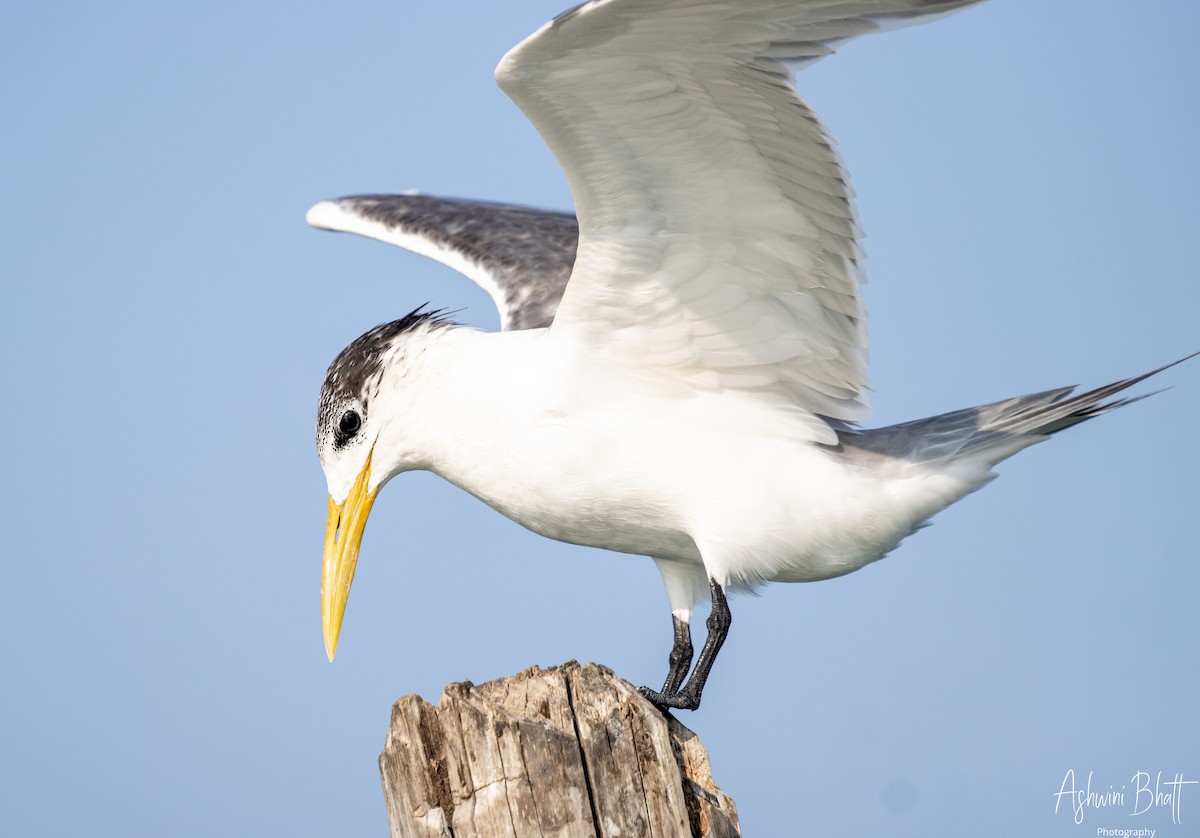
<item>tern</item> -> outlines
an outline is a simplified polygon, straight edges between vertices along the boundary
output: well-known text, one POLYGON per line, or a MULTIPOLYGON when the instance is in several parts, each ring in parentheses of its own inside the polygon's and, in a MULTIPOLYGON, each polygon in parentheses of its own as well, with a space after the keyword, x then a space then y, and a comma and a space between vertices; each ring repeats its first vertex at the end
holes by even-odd
POLYGON ((321 202, 308 211, 310 225, 377 238, 448 264, 487 289, 501 313, 501 332, 480 332, 425 307, 367 332, 336 355, 319 395, 316 442, 329 493, 321 593, 325 651, 333 659, 366 521, 380 487, 402 471, 430 470, 529 529, 551 539, 652 557, 666 587, 674 633, 664 684, 642 692, 662 708, 695 709, 732 620, 726 595, 771 582, 811 582, 848 574, 884 557, 941 510, 991 481, 996 464, 1058 432, 1138 399, 1114 396, 1166 367, 1077 395, 1069 386, 882 428, 866 429, 867 341, 860 234, 847 176, 829 133, 793 88, 793 74, 858 35, 932 19, 980 0, 592 0, 562 14, 511 50, 498 65, 495 79, 535 125, 566 173, 577 215, 416 195, 366 195, 321 202), (690 624, 695 604, 711 602, 704 643, 694 660, 690 624))

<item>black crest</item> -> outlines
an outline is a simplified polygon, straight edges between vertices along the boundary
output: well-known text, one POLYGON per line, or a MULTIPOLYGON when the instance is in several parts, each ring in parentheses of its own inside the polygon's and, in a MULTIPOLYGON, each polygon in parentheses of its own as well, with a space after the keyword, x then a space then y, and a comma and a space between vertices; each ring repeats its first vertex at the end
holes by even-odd
POLYGON ((453 325, 443 309, 428 310, 424 305, 397 320, 379 325, 360 336, 341 351, 328 368, 323 382, 318 409, 318 429, 329 426, 336 409, 347 404, 358 404, 365 410, 372 394, 377 387, 383 371, 384 359, 399 337, 422 328, 443 328, 453 325))

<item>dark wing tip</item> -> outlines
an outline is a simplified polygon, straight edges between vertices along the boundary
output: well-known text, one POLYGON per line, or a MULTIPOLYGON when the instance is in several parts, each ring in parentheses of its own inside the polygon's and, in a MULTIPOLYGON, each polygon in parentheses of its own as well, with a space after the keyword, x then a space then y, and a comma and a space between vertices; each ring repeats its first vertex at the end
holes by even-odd
POLYGON ((314 227, 364 235, 421 253, 461 271, 489 292, 500 311, 505 329, 523 329, 549 326, 573 268, 578 238, 578 224, 572 214, 504 204, 443 198, 418 194, 391 195, 376 194, 349 196, 319 203, 308 211, 307 220, 314 227))

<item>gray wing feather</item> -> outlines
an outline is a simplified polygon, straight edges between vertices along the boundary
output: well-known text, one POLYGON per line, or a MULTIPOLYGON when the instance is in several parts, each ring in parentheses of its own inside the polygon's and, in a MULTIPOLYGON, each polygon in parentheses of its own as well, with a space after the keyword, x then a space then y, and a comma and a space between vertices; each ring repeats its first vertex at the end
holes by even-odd
POLYGON ((309 211, 308 222, 316 227, 360 234, 404 247, 457 268, 490 293, 498 306, 505 331, 545 327, 552 322, 574 263, 579 229, 573 214, 510 205, 450 199, 418 194, 398 195, 355 195, 319 203, 309 211))

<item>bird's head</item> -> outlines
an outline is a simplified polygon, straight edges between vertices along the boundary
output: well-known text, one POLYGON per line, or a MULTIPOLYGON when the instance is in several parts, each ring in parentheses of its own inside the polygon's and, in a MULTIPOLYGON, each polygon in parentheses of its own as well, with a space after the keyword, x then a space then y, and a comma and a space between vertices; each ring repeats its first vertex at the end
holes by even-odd
POLYGON ((421 467, 420 452, 412 448, 404 431, 411 404, 404 397, 404 382, 413 351, 419 353, 423 337, 450 324, 436 311, 416 310, 403 318, 370 330, 341 351, 327 370, 319 398, 316 433, 318 457, 326 477, 329 499, 323 559, 321 594, 323 631, 327 656, 333 660, 363 533, 374 500, 381 486, 397 473, 421 467))

